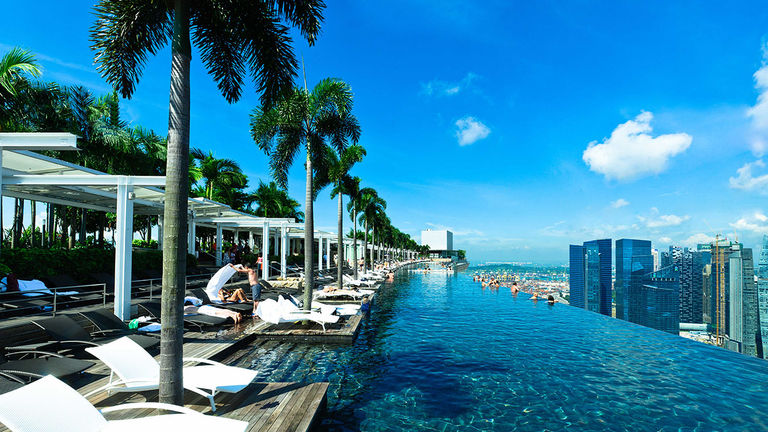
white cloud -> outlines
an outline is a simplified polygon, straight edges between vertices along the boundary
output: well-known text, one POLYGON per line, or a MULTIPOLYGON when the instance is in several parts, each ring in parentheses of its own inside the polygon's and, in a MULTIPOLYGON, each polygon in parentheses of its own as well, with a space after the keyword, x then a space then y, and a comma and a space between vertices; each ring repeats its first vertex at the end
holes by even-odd
POLYGON ((682 242, 683 246, 694 248, 699 244, 703 244, 712 242, 716 239, 713 236, 702 233, 697 233, 690 236, 682 242))
POLYGON ((619 208, 624 207, 630 204, 630 202, 622 198, 620 198, 615 201, 611 202, 611 207, 618 209, 619 208))
MULTIPOLYGON (((666 215, 659 215, 648 218, 641 216, 636 217, 648 228, 661 228, 666 227, 677 226, 690 219, 690 216, 686 215, 684 216, 680 216, 672 214, 666 215)), ((656 212, 652 212, 655 214, 656 212)))
POLYGON ((768 174, 756 176, 753 175, 753 168, 765 168, 765 163, 759 159, 754 162, 747 163, 737 170, 738 177, 730 177, 729 182, 731 188, 737 189, 741 189, 749 191, 756 191, 764 194, 768 194, 768 174))
POLYGON ((736 222, 728 224, 737 231, 745 231, 758 234, 768 234, 768 224, 764 223, 768 221, 768 216, 759 211, 750 216, 740 218, 736 222))
POLYGON ((662 173, 666 168, 670 158, 685 151, 691 145, 692 137, 685 133, 681 133, 660 135, 654 138, 649 134, 653 131, 650 123, 653 117, 652 112, 643 112, 634 119, 619 125, 601 144, 596 141, 590 142, 583 154, 583 159, 592 171, 602 174, 609 179, 628 180, 640 177, 644 175, 662 173))
POLYGON ((751 119, 752 135, 750 139, 750 146, 754 154, 759 157, 763 156, 768 148, 768 142, 765 141, 768 137, 768 64, 765 63, 768 59, 768 45, 763 47, 763 66, 754 73, 755 87, 759 92, 756 104, 747 110, 747 117, 751 119))
POLYGON ((470 72, 463 78, 456 82, 450 82, 438 80, 434 80, 421 84, 421 93, 430 96, 453 96, 468 88, 479 76, 471 72, 470 72))
POLYGON ((672 239, 669 237, 664 236, 659 238, 659 242, 667 244, 672 243, 672 239))
POLYGON ((486 138, 491 132, 489 128, 479 121, 471 116, 467 116, 456 121, 455 125, 459 129, 455 132, 460 146, 470 145, 479 140, 486 138))

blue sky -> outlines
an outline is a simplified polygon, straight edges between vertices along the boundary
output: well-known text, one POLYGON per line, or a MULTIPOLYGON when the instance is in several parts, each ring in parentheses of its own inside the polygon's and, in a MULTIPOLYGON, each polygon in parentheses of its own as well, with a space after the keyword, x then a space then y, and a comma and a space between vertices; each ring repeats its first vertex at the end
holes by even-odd
MULTIPOLYGON (((353 171, 386 199, 392 223, 419 239, 421 229, 447 227, 455 232, 455 247, 466 249, 472 262, 505 260, 566 263, 568 245, 599 237, 651 239, 659 249, 671 244, 692 245, 719 232, 757 249, 760 236, 768 231, 768 167, 764 164, 768 147, 768 8, 756 2, 602 2, 598 1, 538 2, 393 1, 382 3, 339 0, 329 3, 322 34, 314 48, 296 37, 296 52, 304 56, 310 86, 325 77, 339 77, 352 85, 368 158, 353 171)), ((88 1, 78 8, 67 2, 41 1, 33 9, 21 2, 7 4, 0 28, 0 53, 17 44, 38 53, 46 79, 86 85, 98 93, 110 90, 95 70, 87 32, 93 20, 88 1)), ((193 59, 191 144, 239 161, 254 183, 269 178, 267 160, 248 137, 248 116, 259 100, 252 87, 237 105, 226 104, 197 58, 193 59)), ((170 54, 167 49, 148 62, 134 98, 124 103, 125 119, 166 133, 170 54)), ((316 225, 335 231, 336 205, 324 193, 316 205, 316 225)), ((289 193, 303 198, 303 164, 297 163, 289 181, 289 193)))

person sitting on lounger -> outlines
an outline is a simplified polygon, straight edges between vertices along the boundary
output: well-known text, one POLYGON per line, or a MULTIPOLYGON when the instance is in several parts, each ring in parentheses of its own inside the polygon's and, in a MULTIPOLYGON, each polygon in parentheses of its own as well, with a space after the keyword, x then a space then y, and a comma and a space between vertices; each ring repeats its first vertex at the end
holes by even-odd
POLYGON ((223 302, 244 302, 248 300, 243 289, 242 288, 238 288, 233 291, 229 291, 224 289, 220 290, 218 294, 218 299, 223 302))
POLYGON ((247 273, 252 295, 253 301, 253 310, 252 315, 256 316, 258 303, 261 299, 261 286, 259 282, 258 272, 256 270, 253 266, 251 262, 247 262, 244 267, 240 267, 232 266, 235 270, 241 273, 247 273))

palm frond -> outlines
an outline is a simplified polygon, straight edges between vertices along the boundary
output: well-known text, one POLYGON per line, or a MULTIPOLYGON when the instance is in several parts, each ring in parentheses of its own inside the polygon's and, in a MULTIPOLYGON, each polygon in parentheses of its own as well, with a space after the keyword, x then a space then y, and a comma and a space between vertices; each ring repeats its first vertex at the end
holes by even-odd
POLYGON ((144 65, 149 54, 155 54, 168 43, 172 34, 172 17, 165 0, 148 0, 144 1, 122 0, 100 0, 94 9, 96 20, 90 30, 91 47, 96 51, 95 61, 101 74, 123 97, 130 98, 141 77, 144 65))

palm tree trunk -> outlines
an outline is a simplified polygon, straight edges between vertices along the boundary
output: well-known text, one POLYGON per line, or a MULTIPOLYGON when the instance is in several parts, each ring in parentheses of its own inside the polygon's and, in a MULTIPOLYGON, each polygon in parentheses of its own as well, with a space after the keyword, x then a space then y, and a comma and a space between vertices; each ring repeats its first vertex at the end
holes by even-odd
POLYGON ((357 212, 355 207, 353 207, 353 238, 352 259, 353 265, 354 279, 358 279, 358 274, 357 251, 357 212))
POLYGON ((367 218, 366 218, 364 230, 365 234, 364 236, 363 265, 363 273, 365 273, 367 268, 368 253, 367 249, 368 241, 368 222, 367 218))
POLYGON ((309 145, 307 145, 306 180, 305 209, 305 235, 304 240, 305 252, 304 261, 305 280, 304 293, 304 310, 311 310, 312 292, 314 288, 313 259, 314 236, 313 207, 312 192, 313 186, 312 167, 312 163, 309 145))
POLYGON ((165 403, 183 405, 182 367, 183 344, 183 299, 185 288, 188 196, 189 135, 190 125, 190 71, 191 51, 189 35, 189 5, 187 0, 175 0, 174 29, 172 45, 172 63, 169 108, 169 117, 164 217, 163 270, 161 302, 162 324, 161 332, 159 400, 165 403))
POLYGON ((341 192, 341 186, 339 183, 338 204, 338 232, 337 259, 337 268, 338 288, 343 290, 343 259, 344 261, 343 246, 343 195, 341 192))

